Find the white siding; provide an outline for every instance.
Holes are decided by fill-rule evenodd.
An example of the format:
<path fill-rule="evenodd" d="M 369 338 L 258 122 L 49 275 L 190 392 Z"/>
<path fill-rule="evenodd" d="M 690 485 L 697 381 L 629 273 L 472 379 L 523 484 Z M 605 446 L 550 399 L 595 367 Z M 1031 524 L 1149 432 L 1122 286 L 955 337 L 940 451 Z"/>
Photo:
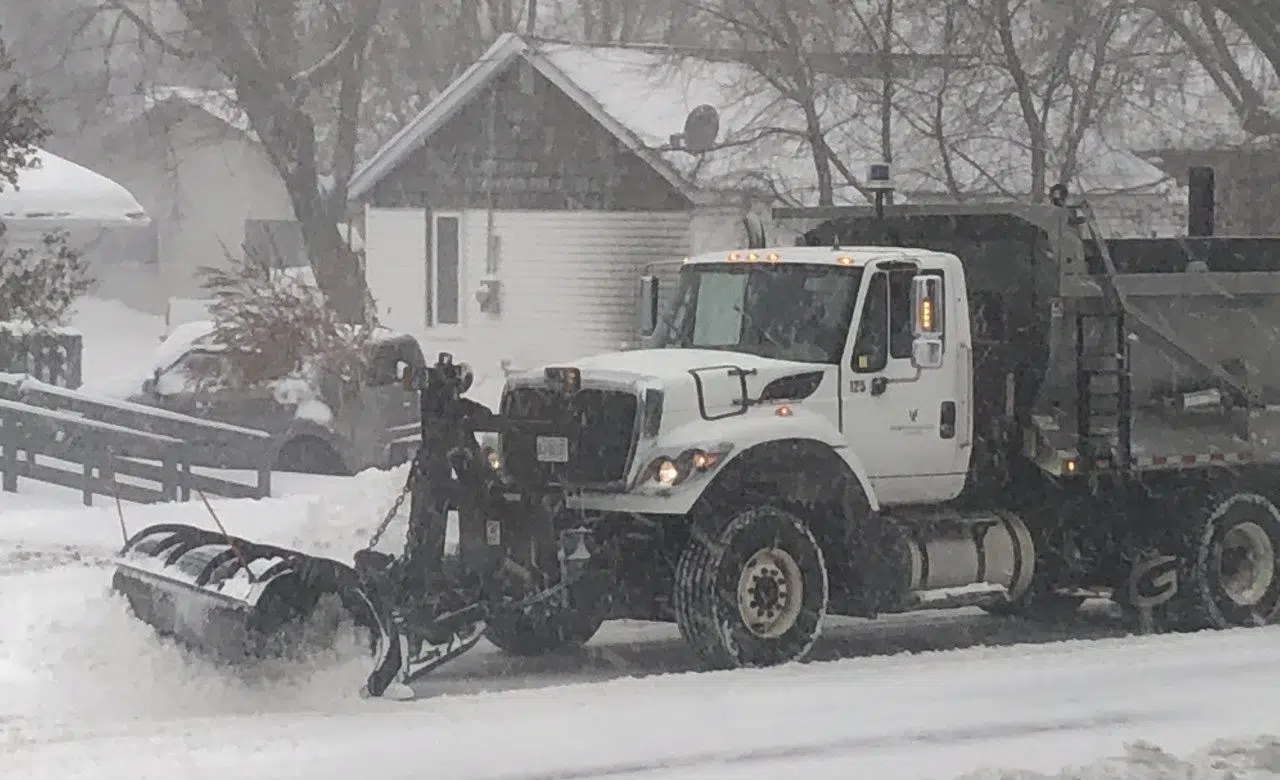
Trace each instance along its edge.
<path fill-rule="evenodd" d="M 475 350 L 475 360 L 493 366 L 508 358 L 518 368 L 622 348 L 633 340 L 638 306 L 638 281 L 648 263 L 677 261 L 689 252 L 690 220 L 688 213 L 532 212 L 496 212 L 493 227 L 500 246 L 495 277 L 502 282 L 502 312 L 496 315 L 482 313 L 474 295 L 485 275 L 486 213 L 478 211 L 465 214 L 464 227 L 467 276 L 463 299 L 467 306 L 465 334 L 468 347 Z"/>
<path fill-rule="evenodd" d="M 694 213 L 692 220 L 692 238 L 689 254 L 697 254 L 712 251 L 741 249 L 746 246 L 747 238 L 744 223 L 744 209 L 736 207 L 704 208 Z"/>
<path fill-rule="evenodd" d="M 426 320 L 426 212 L 421 209 L 369 208 L 366 213 L 366 277 L 381 325 L 422 337 Z"/>
<path fill-rule="evenodd" d="M 493 214 L 493 231 L 499 246 L 494 273 L 487 273 L 486 252 L 489 216 L 482 210 L 461 211 L 461 327 L 444 329 L 427 326 L 425 304 L 428 247 L 425 226 L 428 213 L 422 210 L 369 208 L 366 213 L 366 268 L 370 287 L 384 325 L 418 336 L 429 358 L 442 349 L 472 364 L 481 380 L 499 377 L 501 361 L 510 360 L 517 369 L 629 346 L 634 335 L 638 303 L 638 280 L 650 263 L 676 264 L 690 251 L 691 217 L 687 212 L 664 213 L 499 211 Z M 501 311 L 484 313 L 476 296 L 483 280 L 495 277 L 501 284 Z"/>

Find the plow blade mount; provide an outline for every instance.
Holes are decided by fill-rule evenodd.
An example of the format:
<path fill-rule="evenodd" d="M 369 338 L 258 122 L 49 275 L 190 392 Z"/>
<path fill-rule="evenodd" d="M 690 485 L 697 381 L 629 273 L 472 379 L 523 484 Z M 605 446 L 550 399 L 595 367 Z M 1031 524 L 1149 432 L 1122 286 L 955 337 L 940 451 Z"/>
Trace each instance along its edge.
<path fill-rule="evenodd" d="M 136 616 L 158 632 L 230 665 L 261 658 L 294 656 L 324 643 L 311 619 L 329 604 L 339 607 L 356 626 L 368 631 L 374 668 L 366 684 L 370 695 L 381 696 L 397 677 L 401 668 L 401 643 L 383 598 L 348 565 L 286 549 L 252 542 L 186 525 L 164 524 L 144 528 L 125 543 L 113 577 L 112 588 L 124 595 Z"/>

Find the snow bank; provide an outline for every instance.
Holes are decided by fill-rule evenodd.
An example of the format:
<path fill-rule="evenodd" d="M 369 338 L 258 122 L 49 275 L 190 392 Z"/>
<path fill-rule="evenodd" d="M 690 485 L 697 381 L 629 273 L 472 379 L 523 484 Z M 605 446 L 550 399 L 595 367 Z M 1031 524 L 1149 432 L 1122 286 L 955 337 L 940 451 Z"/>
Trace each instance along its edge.
<path fill-rule="evenodd" d="M 977 772 L 964 775 L 960 780 L 1259 780 L 1280 778 L 1280 736 L 1262 736 L 1244 740 L 1220 740 L 1182 760 L 1150 742 L 1141 741 L 1127 744 L 1124 755 L 1054 774 L 1007 770 Z"/>
<path fill-rule="evenodd" d="M 307 665 L 263 663 L 231 673 L 173 643 L 158 639 L 152 630 L 129 614 L 124 600 L 110 591 L 111 557 L 121 544 L 120 522 L 113 505 L 59 510 L 37 508 L 0 511 L 0 715 L 0 725 L 8 717 L 68 719 L 130 719 L 323 707 L 354 697 L 368 670 L 368 659 L 352 637 Z M 370 470 L 354 478 L 328 481 L 330 487 L 313 495 L 261 500 L 210 499 L 228 532 L 350 562 L 390 506 L 407 475 L 407 465 L 390 472 Z M 130 533 L 156 522 L 179 522 L 214 529 L 216 525 L 200 502 L 125 507 L 124 516 Z M 400 553 L 406 531 L 407 507 L 388 531 L 379 549 Z"/>
<path fill-rule="evenodd" d="M 83 338 L 82 390 L 115 398 L 123 398 L 141 389 L 142 382 L 152 375 L 152 355 L 164 333 L 164 318 L 138 311 L 116 301 L 88 297 L 78 300 L 70 320 L 71 327 L 80 332 Z"/>
<path fill-rule="evenodd" d="M 404 484 L 410 466 L 406 464 L 389 471 L 370 469 L 350 478 L 314 481 L 325 486 L 309 495 L 295 495 L 260 500 L 209 498 L 229 533 L 350 562 L 352 552 L 361 547 Z M 113 503 L 107 502 L 101 507 L 64 509 L 0 510 L 0 556 L 15 551 L 50 549 L 73 550 L 87 556 L 112 556 L 121 544 L 120 521 Z M 217 531 L 217 527 L 200 501 L 193 502 L 124 506 L 125 526 L 132 532 L 152 524 L 167 522 L 183 523 Z M 406 531 L 404 510 L 384 538 L 383 550 L 398 553 Z"/>

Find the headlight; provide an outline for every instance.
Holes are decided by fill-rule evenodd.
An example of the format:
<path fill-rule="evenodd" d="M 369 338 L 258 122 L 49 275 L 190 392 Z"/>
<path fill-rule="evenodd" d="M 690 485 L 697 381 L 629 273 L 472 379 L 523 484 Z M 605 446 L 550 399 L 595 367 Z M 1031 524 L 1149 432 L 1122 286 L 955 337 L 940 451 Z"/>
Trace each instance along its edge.
<path fill-rule="evenodd" d="M 722 461 L 732 448 L 732 444 L 722 443 L 711 447 L 693 448 L 686 450 L 676 457 L 664 456 L 654 459 L 641 474 L 639 485 L 652 484 L 662 487 L 674 487 L 696 475 L 704 473 L 712 469 Z"/>
<path fill-rule="evenodd" d="M 499 471 L 502 466 L 501 456 L 497 449 L 486 445 L 483 449 L 489 467 L 494 471 Z"/>

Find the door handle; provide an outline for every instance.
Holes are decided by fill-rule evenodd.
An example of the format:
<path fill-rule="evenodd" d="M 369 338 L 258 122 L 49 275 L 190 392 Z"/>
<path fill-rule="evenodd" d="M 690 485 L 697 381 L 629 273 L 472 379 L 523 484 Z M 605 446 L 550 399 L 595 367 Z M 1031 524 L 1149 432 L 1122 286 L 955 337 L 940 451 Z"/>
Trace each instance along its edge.
<path fill-rule="evenodd" d="M 956 402 L 952 401 L 945 401 L 941 403 L 939 434 L 941 439 L 947 440 L 955 438 L 956 434 L 957 410 Z"/>
<path fill-rule="evenodd" d="M 878 376 L 871 379 L 869 390 L 870 395 L 874 397 L 882 395 L 886 392 L 888 384 L 888 379 L 882 376 Z"/>

